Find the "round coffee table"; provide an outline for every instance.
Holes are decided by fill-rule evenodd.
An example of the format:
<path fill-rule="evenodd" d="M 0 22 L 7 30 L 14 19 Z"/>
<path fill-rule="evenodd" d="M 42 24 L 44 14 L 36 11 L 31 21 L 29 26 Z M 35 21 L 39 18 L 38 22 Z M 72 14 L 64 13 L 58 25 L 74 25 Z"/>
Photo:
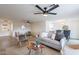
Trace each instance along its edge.
<path fill-rule="evenodd" d="M 29 51 L 28 55 L 29 54 L 31 54 L 31 50 L 38 51 L 40 48 L 42 54 L 43 51 L 43 48 L 45 48 L 45 46 L 41 44 L 40 45 L 36 45 L 35 42 L 36 41 L 29 41 L 27 47 Z"/>

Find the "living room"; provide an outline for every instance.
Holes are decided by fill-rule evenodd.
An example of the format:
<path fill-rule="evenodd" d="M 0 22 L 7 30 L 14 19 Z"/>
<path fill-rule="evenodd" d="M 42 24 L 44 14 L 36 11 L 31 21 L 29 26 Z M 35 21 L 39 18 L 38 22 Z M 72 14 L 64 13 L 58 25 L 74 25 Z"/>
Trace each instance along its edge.
<path fill-rule="evenodd" d="M 79 28 L 78 23 L 79 25 L 79 14 L 78 9 L 79 11 L 79 5 L 77 4 L 70 4 L 72 5 L 68 4 L 41 4 L 37 5 L 33 4 L 21 4 L 23 5 L 19 4 L 18 5 L 14 4 L 9 4 L 11 5 L 6 4 L 2 4 L 1 6 L 0 4 L 0 54 L 3 55 L 20 55 L 18 54 L 25 55 L 60 55 L 79 54 L 79 52 L 74 50 L 77 49 L 79 49 L 79 48 L 77 48 L 78 46 L 79 33 L 78 33 Z M 68 38 L 71 45 L 73 42 L 73 41 L 76 46 L 75 48 L 71 46 L 70 45 L 65 47 L 65 46 L 64 45 L 65 40 L 63 37 L 64 41 L 64 43 L 61 39 L 57 41 L 55 39 L 56 31 L 59 30 L 63 31 L 64 27 L 63 29 L 64 26 L 65 28 L 66 29 L 70 31 L 69 33 L 70 33 Z M 46 17 L 44 14 L 40 14 L 41 12 L 40 8 L 38 7 L 39 5 L 42 9 L 49 8 L 46 10 L 51 10 L 52 14 L 47 14 L 46 12 Z M 54 36 L 52 36 L 52 39 L 46 37 L 50 36 L 50 33 L 47 32 L 53 32 L 54 34 Z M 36 42 L 36 38 L 37 39 L 39 43 L 40 41 L 39 45 L 37 46 L 38 43 L 34 43 Z M 35 46 L 30 47 L 29 45 L 32 45 L 30 44 L 31 42 L 33 46 L 34 45 Z M 41 39 L 39 42 L 38 38 L 39 40 L 41 36 Z M 64 46 L 64 48 L 60 48 L 63 46 L 62 45 Z M 55 9 L 55 6 L 59 6 L 57 7 Z M 46 40 L 42 40 L 43 38 Z M 72 51 L 70 50 L 72 47 Z M 70 47 L 69 51 L 68 49 Z M 37 13 L 39 14 L 34 14 Z M 67 49 L 63 49 L 65 48 L 66 48 Z M 77 44 L 75 44 L 76 42 Z M 73 52 L 74 51 L 76 52 Z"/>

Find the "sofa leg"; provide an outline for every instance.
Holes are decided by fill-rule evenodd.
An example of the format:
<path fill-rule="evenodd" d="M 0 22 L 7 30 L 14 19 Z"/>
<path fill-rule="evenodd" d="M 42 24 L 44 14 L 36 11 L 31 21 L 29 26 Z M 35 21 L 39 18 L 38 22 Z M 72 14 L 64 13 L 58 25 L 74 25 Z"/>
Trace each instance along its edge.
<path fill-rule="evenodd" d="M 64 55 L 63 50 L 60 50 L 61 55 Z"/>

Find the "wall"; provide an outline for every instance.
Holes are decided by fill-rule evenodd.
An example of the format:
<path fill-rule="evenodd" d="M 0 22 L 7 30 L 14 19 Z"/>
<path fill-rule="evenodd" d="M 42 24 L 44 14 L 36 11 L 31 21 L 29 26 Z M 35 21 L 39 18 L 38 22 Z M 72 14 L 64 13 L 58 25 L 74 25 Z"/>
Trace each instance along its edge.
<path fill-rule="evenodd" d="M 32 32 L 36 33 L 34 34 L 40 33 L 45 31 L 45 26 L 46 28 L 45 21 L 40 21 L 38 22 L 33 22 L 31 23 L 32 27 L 31 25 L 32 29 Z"/>

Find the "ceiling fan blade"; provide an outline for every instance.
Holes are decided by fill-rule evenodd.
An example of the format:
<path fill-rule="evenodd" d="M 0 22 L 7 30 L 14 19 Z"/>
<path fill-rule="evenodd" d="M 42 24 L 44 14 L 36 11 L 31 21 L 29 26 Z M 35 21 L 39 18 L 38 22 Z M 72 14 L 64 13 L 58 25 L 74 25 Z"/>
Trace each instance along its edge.
<path fill-rule="evenodd" d="M 57 15 L 57 13 L 49 13 L 47 14 Z"/>
<path fill-rule="evenodd" d="M 54 9 L 60 6 L 58 4 L 48 10 L 47 12 L 49 12 Z"/>
<path fill-rule="evenodd" d="M 51 4 L 49 7 L 55 6 L 55 4 Z"/>
<path fill-rule="evenodd" d="M 43 12 L 45 11 L 39 6 L 37 4 L 36 7 L 42 11 Z"/>
<path fill-rule="evenodd" d="M 36 14 L 44 14 L 42 13 L 33 13 Z"/>

